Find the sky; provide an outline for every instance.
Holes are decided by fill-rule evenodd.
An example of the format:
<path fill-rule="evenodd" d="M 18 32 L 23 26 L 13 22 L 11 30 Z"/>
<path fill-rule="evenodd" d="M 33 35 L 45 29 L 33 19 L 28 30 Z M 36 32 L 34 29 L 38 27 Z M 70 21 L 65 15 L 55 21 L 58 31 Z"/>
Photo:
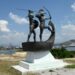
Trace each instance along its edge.
<path fill-rule="evenodd" d="M 29 28 L 28 19 L 27 17 L 28 11 L 26 10 L 30 9 L 34 10 L 36 14 L 38 11 L 38 10 L 44 7 L 46 7 L 49 11 L 52 17 L 52 22 L 54 23 L 55 27 L 56 34 L 55 39 L 55 43 L 59 43 L 73 39 L 75 39 L 75 0 L 0 0 L 0 45 L 10 45 L 10 44 L 19 46 L 19 44 L 20 46 L 22 42 L 26 42 L 27 41 L 27 37 L 29 32 Z M 50 34 L 51 33 L 46 30 L 44 30 L 43 36 L 43 40 L 47 40 L 48 36 L 49 37 Z M 38 28 L 35 30 L 37 35 L 37 39 L 39 42 L 39 28 Z M 33 41 L 33 34 L 30 39 L 30 41 Z M 48 13 L 45 9 L 46 14 L 47 12 L 46 17 L 48 17 Z M 25 9 L 23 10 L 18 10 L 20 9 Z"/>

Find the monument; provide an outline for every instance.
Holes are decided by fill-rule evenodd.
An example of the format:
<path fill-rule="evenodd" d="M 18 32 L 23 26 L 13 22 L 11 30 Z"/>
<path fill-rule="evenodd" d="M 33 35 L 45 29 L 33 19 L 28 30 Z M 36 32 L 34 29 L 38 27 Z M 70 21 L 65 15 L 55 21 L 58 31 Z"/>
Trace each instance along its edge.
<path fill-rule="evenodd" d="M 64 60 L 61 60 L 55 59 L 53 55 L 51 54 L 50 49 L 53 47 L 55 38 L 55 28 L 53 22 L 52 22 L 50 14 L 49 13 L 49 18 L 45 18 L 45 13 L 44 9 L 40 9 L 37 14 L 34 15 L 34 12 L 32 10 L 28 10 L 29 25 L 29 29 L 30 29 L 27 40 L 27 42 L 23 42 L 22 45 L 23 51 L 27 51 L 27 55 L 25 59 L 26 60 L 20 61 L 19 65 L 16 65 L 12 67 L 16 69 L 16 70 L 21 72 L 22 74 L 23 75 L 27 72 L 30 71 L 37 71 L 41 70 L 52 69 L 61 68 L 65 66 L 66 64 L 66 63 L 62 61 Z M 45 41 L 42 40 L 42 36 L 44 29 L 47 29 L 48 30 L 50 35 L 48 39 Z M 37 41 L 36 36 L 35 30 L 39 25 L 40 33 L 39 37 L 40 41 Z M 30 37 L 33 32 L 34 35 L 33 37 L 34 41 L 32 42 L 30 41 Z M 47 20 L 48 20 L 48 24 L 47 22 L 48 25 L 46 27 L 45 22 Z M 37 20 L 34 19 L 37 18 Z M 47 9 L 46 10 L 49 12 Z"/>

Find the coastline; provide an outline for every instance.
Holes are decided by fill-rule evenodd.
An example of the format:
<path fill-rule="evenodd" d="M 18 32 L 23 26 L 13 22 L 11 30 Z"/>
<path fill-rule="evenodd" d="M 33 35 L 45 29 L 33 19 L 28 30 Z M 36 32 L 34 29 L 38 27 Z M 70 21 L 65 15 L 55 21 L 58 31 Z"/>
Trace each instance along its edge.
<path fill-rule="evenodd" d="M 16 52 L 13 54 L 0 54 L 0 60 L 4 60 L 11 61 L 19 61 L 24 59 L 27 53 L 25 52 Z"/>

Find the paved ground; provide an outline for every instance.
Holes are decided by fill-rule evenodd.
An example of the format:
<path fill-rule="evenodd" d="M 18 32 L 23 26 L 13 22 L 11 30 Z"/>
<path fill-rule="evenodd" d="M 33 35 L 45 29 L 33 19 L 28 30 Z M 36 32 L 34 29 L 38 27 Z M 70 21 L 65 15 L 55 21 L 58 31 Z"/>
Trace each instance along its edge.
<path fill-rule="evenodd" d="M 54 72 L 50 72 L 50 70 L 45 71 L 41 72 L 40 71 L 40 75 L 75 75 L 75 69 L 71 69 L 63 68 L 61 69 L 57 69 L 52 71 Z"/>

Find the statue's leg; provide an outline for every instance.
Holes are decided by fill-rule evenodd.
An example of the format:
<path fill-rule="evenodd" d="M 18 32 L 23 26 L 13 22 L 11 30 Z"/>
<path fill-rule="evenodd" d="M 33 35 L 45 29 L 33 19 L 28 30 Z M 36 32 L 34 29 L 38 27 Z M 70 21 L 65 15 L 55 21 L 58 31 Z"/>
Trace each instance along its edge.
<path fill-rule="evenodd" d="M 34 30 L 33 29 L 34 38 L 34 42 L 36 42 L 36 34 Z"/>
<path fill-rule="evenodd" d="M 43 28 L 40 28 L 40 41 L 42 41 L 42 40 Z"/>
<path fill-rule="evenodd" d="M 31 35 L 31 31 L 28 35 L 27 43 L 28 41 L 29 43 L 29 41 Z"/>

